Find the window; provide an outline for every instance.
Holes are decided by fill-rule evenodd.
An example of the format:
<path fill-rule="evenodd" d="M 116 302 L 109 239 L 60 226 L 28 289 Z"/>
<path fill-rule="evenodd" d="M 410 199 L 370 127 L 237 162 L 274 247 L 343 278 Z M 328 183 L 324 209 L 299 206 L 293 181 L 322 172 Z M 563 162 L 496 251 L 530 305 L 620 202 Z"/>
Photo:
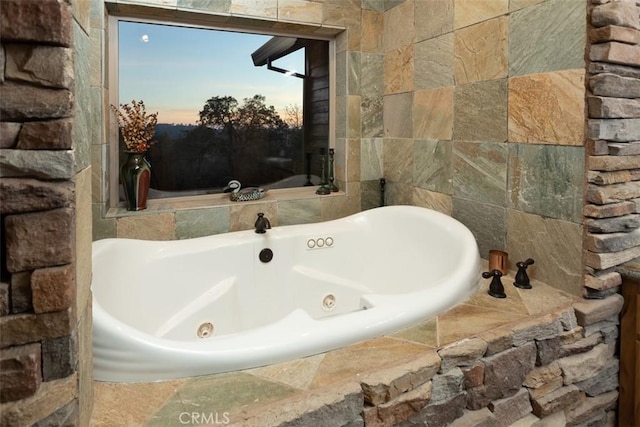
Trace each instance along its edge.
<path fill-rule="evenodd" d="M 152 168 L 150 198 L 174 197 L 222 192 L 227 183 L 233 179 L 240 181 L 243 187 L 285 188 L 319 184 L 321 155 L 325 154 L 329 146 L 329 63 L 330 41 L 292 36 L 250 33 L 119 18 L 114 18 L 116 22 L 111 31 L 117 30 L 116 77 L 110 80 L 113 104 L 144 100 L 147 112 L 158 113 L 154 144 L 146 154 Z M 120 162 L 124 160 L 122 145 L 119 149 Z"/>

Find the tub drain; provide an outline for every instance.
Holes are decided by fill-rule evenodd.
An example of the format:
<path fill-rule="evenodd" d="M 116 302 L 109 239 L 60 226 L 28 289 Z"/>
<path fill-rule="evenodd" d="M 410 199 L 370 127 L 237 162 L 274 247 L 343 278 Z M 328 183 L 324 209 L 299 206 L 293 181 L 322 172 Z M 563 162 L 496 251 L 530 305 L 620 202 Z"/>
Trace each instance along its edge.
<path fill-rule="evenodd" d="M 207 338 L 213 335 L 214 331 L 214 327 L 212 323 L 208 322 L 204 323 L 203 323 L 198 327 L 197 332 L 197 334 L 199 338 Z"/>
<path fill-rule="evenodd" d="M 329 311 L 333 309 L 335 307 L 336 301 L 336 297 L 332 294 L 328 294 L 323 298 L 322 302 L 322 306 L 325 311 Z"/>

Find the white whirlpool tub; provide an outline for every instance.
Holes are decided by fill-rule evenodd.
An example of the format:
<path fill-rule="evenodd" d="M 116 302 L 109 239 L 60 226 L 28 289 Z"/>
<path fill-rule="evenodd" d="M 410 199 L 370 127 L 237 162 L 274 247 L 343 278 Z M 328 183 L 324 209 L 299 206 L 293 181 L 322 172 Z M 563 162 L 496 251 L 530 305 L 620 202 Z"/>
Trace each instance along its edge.
<path fill-rule="evenodd" d="M 260 235 L 251 230 L 177 241 L 148 241 L 124 239 L 105 239 L 93 243 L 93 331 L 94 375 L 96 380 L 119 382 L 153 381 L 231 371 L 266 365 L 324 352 L 397 331 L 427 319 L 463 301 L 476 292 L 480 278 L 480 258 L 474 237 L 466 227 L 451 217 L 428 209 L 408 206 L 391 206 L 365 211 L 342 219 L 312 224 L 275 227 Z M 273 258 L 268 262 L 260 261 L 260 252 L 269 248 Z"/>

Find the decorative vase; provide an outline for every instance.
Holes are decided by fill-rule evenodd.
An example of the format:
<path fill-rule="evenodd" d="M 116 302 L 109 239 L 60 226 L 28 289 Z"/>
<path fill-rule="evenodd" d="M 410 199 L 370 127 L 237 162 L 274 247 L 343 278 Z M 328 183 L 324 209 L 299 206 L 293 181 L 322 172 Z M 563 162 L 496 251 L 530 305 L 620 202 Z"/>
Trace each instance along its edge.
<path fill-rule="evenodd" d="M 149 187 L 150 183 L 151 167 L 145 157 L 145 152 L 126 152 L 127 156 L 126 160 L 120 169 L 120 176 L 123 184 L 125 196 L 127 204 L 127 210 L 134 211 L 142 210 L 146 209 Z"/>

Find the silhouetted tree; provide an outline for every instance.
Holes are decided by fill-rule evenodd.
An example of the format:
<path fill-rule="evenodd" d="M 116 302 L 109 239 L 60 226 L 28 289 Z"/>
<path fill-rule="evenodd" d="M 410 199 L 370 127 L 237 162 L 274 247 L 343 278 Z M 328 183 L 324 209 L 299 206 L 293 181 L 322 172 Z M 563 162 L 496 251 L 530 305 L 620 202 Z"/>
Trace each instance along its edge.
<path fill-rule="evenodd" d="M 303 120 L 303 112 L 302 107 L 298 104 L 291 104 L 287 106 L 286 105 L 285 110 L 286 116 L 285 121 L 290 128 L 298 129 L 302 127 L 303 123 L 302 118 Z"/>
<path fill-rule="evenodd" d="M 257 94 L 252 97 L 243 99 L 243 103 L 240 107 L 235 97 L 227 96 L 222 97 L 216 96 L 208 99 L 199 114 L 199 125 L 217 129 L 224 131 L 228 137 L 231 153 L 229 160 L 232 173 L 237 179 L 244 180 L 246 184 L 254 181 L 259 173 L 260 164 L 259 160 L 267 156 L 271 139 L 279 138 L 288 127 L 272 105 L 267 105 L 265 96 Z M 241 162 L 236 159 L 241 158 Z"/>

